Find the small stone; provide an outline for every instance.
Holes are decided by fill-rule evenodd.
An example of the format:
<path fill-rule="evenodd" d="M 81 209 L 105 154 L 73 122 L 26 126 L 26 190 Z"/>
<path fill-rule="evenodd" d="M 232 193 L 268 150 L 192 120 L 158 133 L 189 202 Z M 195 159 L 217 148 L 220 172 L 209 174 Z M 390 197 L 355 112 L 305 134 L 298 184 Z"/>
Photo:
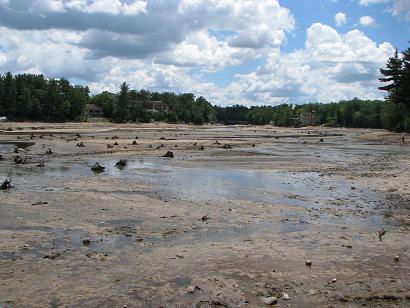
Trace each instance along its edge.
<path fill-rule="evenodd" d="M 273 297 L 264 298 L 263 300 L 264 304 L 269 305 L 274 305 L 278 303 L 278 301 L 277 297 L 271 296 Z"/>
<path fill-rule="evenodd" d="M 306 260 L 305 262 L 306 266 L 311 266 L 312 264 L 312 260 Z"/>
<path fill-rule="evenodd" d="M 337 279 L 335 278 L 333 278 L 332 281 L 332 283 L 336 283 Z"/>
<path fill-rule="evenodd" d="M 290 298 L 288 294 L 287 293 L 283 293 L 283 299 L 285 300 L 289 300 Z"/>
<path fill-rule="evenodd" d="M 308 291 L 308 295 L 312 295 L 310 296 L 316 295 L 317 291 L 312 289 Z"/>
<path fill-rule="evenodd" d="M 400 259 L 400 258 L 397 254 L 394 258 L 394 261 L 398 262 Z"/>

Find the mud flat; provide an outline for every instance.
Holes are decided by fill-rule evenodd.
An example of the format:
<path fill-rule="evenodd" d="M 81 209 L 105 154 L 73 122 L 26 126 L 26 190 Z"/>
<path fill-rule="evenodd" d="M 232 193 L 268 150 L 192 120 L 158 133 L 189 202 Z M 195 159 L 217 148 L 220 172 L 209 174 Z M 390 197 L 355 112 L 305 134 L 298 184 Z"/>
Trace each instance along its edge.
<path fill-rule="evenodd" d="M 14 188 L 0 191 L 0 307 L 264 307 L 270 297 L 276 297 L 278 307 L 410 307 L 410 145 L 400 143 L 400 136 L 383 131 L 316 128 L 286 129 L 268 126 L 202 126 L 151 124 L 144 125 L 99 123 L 46 124 L 42 123 L 1 123 L 0 128 L 0 182 L 11 177 Z M 105 168 L 104 172 L 92 172 L 91 167 L 97 162 Z M 126 166 L 115 166 L 120 159 L 126 160 Z M 174 158 L 161 157 L 172 150 Z M 386 233 L 379 239 L 382 229 Z"/>

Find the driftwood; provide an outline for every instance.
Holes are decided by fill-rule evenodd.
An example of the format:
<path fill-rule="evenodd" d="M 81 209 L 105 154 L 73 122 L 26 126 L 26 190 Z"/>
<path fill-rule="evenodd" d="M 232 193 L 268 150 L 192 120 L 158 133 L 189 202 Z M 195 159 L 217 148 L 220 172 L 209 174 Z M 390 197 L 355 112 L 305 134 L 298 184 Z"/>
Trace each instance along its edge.
<path fill-rule="evenodd" d="M 11 188 L 12 188 L 11 181 L 12 183 L 11 177 L 10 179 L 6 179 L 0 187 L 1 190 L 7 190 Z"/>
<path fill-rule="evenodd" d="M 169 151 L 167 151 L 167 153 L 161 157 L 171 158 L 174 158 L 174 156 L 173 152 Z"/>
<path fill-rule="evenodd" d="M 91 168 L 92 171 L 98 173 L 104 172 L 105 171 L 105 167 L 100 165 L 97 161 Z"/>
<path fill-rule="evenodd" d="M 127 165 L 127 161 L 123 159 L 122 159 L 118 161 L 115 166 L 118 167 L 125 167 Z"/>

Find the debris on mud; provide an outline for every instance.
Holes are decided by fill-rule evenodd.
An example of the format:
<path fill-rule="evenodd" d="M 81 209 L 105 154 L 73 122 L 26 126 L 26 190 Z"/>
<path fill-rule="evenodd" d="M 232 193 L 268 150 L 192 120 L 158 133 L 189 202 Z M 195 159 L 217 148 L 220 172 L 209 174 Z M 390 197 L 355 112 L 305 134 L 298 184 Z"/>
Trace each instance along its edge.
<path fill-rule="evenodd" d="M 378 232 L 379 240 L 382 241 L 382 237 L 385 235 L 386 231 L 382 228 L 383 229 Z"/>
<path fill-rule="evenodd" d="M 48 148 L 46 152 L 46 155 L 52 155 L 53 153 L 51 149 L 52 148 Z"/>
<path fill-rule="evenodd" d="M 220 148 L 225 149 L 232 149 L 232 146 L 229 144 L 225 144 Z"/>
<path fill-rule="evenodd" d="M 199 149 L 202 151 L 206 150 L 205 149 L 203 145 L 201 145 Z"/>
<path fill-rule="evenodd" d="M 188 294 L 193 294 L 198 291 L 202 291 L 202 289 L 196 285 L 190 285 L 192 286 L 188 286 L 187 289 L 186 288 Z"/>
<path fill-rule="evenodd" d="M 62 254 L 61 252 L 51 252 L 49 253 L 42 258 L 47 259 L 53 260 L 63 255 Z"/>
<path fill-rule="evenodd" d="M 15 164 L 26 164 L 28 163 L 27 159 L 20 156 L 15 156 L 13 159 Z"/>
<path fill-rule="evenodd" d="M 76 146 L 79 147 L 85 147 L 84 143 L 83 142 L 79 142 L 79 144 L 78 142 Z"/>
<path fill-rule="evenodd" d="M 12 181 L 11 178 L 10 179 L 6 179 L 0 187 L 1 190 L 7 190 L 13 187 L 11 184 Z"/>
<path fill-rule="evenodd" d="M 92 260 L 103 262 L 105 261 L 107 256 L 109 256 L 105 253 L 99 252 L 91 252 L 86 254 L 86 256 Z"/>
<path fill-rule="evenodd" d="M 120 168 L 123 167 L 127 166 L 127 161 L 124 159 L 122 159 L 118 161 L 115 166 Z"/>
<path fill-rule="evenodd" d="M 36 202 L 32 203 L 32 206 L 47 205 L 48 205 L 48 202 L 38 201 L 40 202 Z"/>
<path fill-rule="evenodd" d="M 172 151 L 167 151 L 167 153 L 161 157 L 171 158 L 174 158 L 174 155 Z"/>
<path fill-rule="evenodd" d="M 92 171 L 98 173 L 104 172 L 105 171 L 105 167 L 100 165 L 97 161 L 91 168 Z"/>
<path fill-rule="evenodd" d="M 83 245 L 85 246 L 89 246 L 91 243 L 91 239 L 89 238 L 84 238 L 82 241 Z"/>

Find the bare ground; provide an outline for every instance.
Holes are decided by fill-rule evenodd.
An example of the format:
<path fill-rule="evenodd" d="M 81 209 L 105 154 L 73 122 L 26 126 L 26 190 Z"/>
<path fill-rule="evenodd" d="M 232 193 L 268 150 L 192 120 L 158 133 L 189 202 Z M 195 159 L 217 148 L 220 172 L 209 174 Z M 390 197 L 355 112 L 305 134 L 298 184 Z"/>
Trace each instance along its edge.
<path fill-rule="evenodd" d="M 409 202 L 410 146 L 401 142 L 400 136 L 382 131 L 315 128 L 291 129 L 244 126 L 200 126 L 156 124 L 136 125 L 115 125 L 108 123 L 2 123 L 0 137 L 0 181 L 12 177 L 14 188 L 0 192 L 0 307 L 264 307 L 263 299 L 270 296 L 278 297 L 278 307 L 408 307 L 410 303 L 410 229 Z M 96 174 L 89 169 L 96 161 L 107 168 L 104 173 Z M 113 166 L 121 158 L 129 163 L 124 169 Z M 161 158 L 168 151 L 173 151 L 175 159 Z M 387 232 L 380 242 L 378 233 L 382 228 Z M 22 164 L 13 162 L 20 155 Z M 312 260 L 312 266 L 306 266 L 306 260 Z"/>

